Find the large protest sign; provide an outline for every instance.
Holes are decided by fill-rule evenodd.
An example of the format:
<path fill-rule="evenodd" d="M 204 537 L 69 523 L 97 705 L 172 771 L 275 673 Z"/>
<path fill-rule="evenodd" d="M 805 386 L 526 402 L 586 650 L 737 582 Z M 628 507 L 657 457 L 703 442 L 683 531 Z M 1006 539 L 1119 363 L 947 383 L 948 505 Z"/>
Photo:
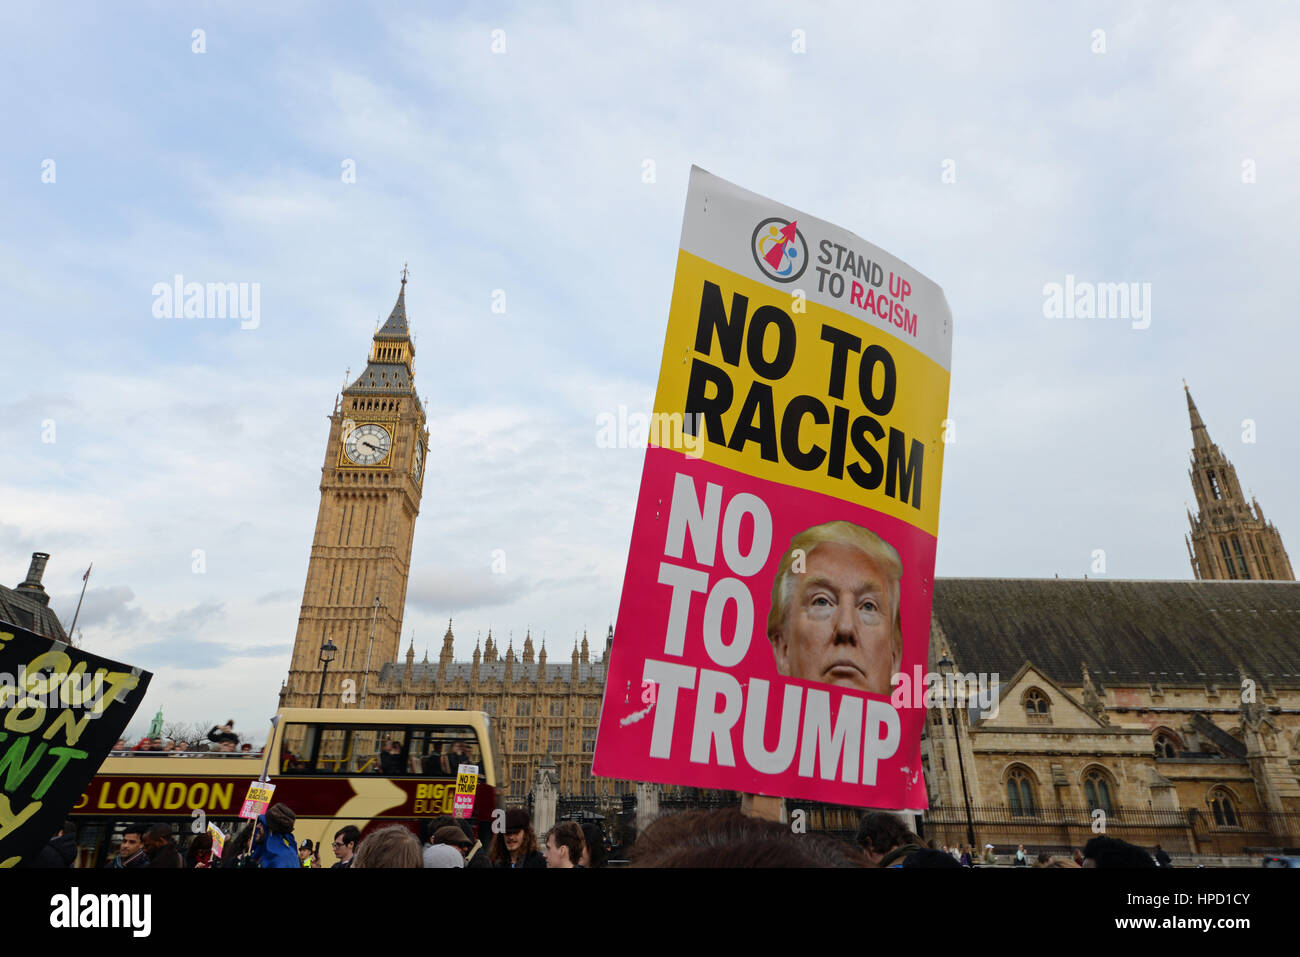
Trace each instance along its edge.
<path fill-rule="evenodd" d="M 851 233 L 692 169 L 665 345 L 593 765 L 596 775 L 868 806 L 927 808 L 919 740 L 926 712 L 911 694 L 890 695 L 899 675 L 919 675 L 926 665 L 951 351 L 951 317 L 942 289 L 903 262 Z"/>
<path fill-rule="evenodd" d="M 33 856 L 56 833 L 136 711 L 148 687 L 151 674 L 0 622 L 0 867 L 12 867 Z"/>

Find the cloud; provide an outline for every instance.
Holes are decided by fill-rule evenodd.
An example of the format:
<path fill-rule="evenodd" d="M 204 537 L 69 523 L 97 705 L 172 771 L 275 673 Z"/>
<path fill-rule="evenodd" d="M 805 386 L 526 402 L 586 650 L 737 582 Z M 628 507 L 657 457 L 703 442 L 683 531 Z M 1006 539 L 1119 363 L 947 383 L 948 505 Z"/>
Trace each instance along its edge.
<path fill-rule="evenodd" d="M 421 610 L 436 613 L 457 613 L 478 609 L 508 605 L 525 597 L 531 589 L 523 580 L 506 575 L 493 574 L 486 561 L 481 572 L 443 567 L 427 567 L 414 570 L 409 581 L 407 593 L 407 604 Z"/>

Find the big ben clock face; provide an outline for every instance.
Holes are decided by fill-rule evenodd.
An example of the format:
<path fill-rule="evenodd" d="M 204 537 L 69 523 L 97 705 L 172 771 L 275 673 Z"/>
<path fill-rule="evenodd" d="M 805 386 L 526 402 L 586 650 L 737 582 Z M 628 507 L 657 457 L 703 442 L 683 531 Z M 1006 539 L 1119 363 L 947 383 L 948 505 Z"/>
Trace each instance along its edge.
<path fill-rule="evenodd" d="M 417 440 L 415 447 L 413 466 L 413 476 L 418 483 L 422 475 L 424 451 L 421 443 Z"/>
<path fill-rule="evenodd" d="M 344 439 L 344 447 L 347 457 L 355 464 L 364 466 L 375 465 L 386 458 L 391 448 L 391 438 L 386 429 L 379 425 L 371 423 L 358 426 Z"/>

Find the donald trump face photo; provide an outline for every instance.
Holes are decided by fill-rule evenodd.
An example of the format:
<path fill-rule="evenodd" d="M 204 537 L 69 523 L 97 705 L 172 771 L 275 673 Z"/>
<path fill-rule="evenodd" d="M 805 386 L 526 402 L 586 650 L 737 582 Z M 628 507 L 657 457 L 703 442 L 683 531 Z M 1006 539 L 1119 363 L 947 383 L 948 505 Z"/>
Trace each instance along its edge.
<path fill-rule="evenodd" d="M 895 549 L 872 532 L 848 521 L 833 521 L 804 530 L 792 539 L 774 578 L 767 630 L 779 674 L 882 695 L 890 694 L 892 675 L 897 671 L 902 654 L 898 591 L 903 567 Z"/>

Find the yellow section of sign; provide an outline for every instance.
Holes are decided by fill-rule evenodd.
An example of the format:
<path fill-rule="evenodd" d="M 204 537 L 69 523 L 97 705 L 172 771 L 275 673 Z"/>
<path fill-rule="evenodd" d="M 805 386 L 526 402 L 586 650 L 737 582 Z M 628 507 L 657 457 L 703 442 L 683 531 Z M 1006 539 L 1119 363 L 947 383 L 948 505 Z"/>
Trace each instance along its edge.
<path fill-rule="evenodd" d="M 677 449 L 728 468 L 768 480 L 823 493 L 880 511 L 936 535 L 950 374 L 912 346 L 852 315 L 873 289 L 846 291 L 843 311 L 807 301 L 792 290 L 774 289 L 682 251 L 679 257 L 650 440 L 655 445 Z"/>

